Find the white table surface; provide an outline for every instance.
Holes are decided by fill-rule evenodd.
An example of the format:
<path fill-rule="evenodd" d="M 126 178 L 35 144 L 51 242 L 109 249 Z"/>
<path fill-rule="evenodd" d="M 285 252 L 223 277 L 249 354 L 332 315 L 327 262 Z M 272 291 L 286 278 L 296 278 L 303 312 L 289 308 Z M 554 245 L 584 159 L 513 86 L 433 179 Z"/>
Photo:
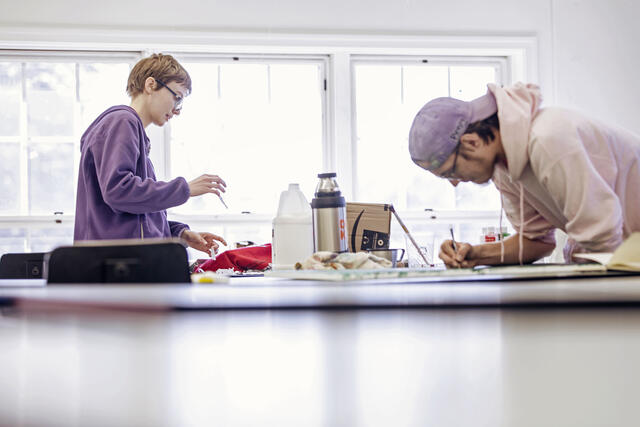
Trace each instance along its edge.
<path fill-rule="evenodd" d="M 270 309 L 194 311 L 130 311 L 51 306 L 25 309 L 4 307 L 0 312 L 0 426 L 250 426 L 630 426 L 638 424 L 638 396 L 640 381 L 640 310 L 636 307 L 325 309 L 274 310 Z"/>
<path fill-rule="evenodd" d="M 640 276 L 544 280 L 531 280 L 428 283 L 421 283 L 420 279 L 375 280 L 339 283 L 255 277 L 233 278 L 230 284 L 150 284 L 110 285 L 91 284 L 83 285 L 46 285 L 43 280 L 13 281 L 0 279 L 0 298 L 13 299 L 20 305 L 58 304 L 100 306 L 128 309 L 184 309 L 310 307 L 389 307 L 480 305 L 618 303 L 640 303 Z"/>
<path fill-rule="evenodd" d="M 45 286 L 43 281 L 0 283 L 0 307 L 0 426 L 126 426 L 244 426 L 251 425 L 298 426 L 637 426 L 640 367 L 640 277 L 570 280 L 463 283 L 368 282 L 345 284 L 314 283 L 252 278 L 233 279 L 230 285 L 69 285 Z M 197 311 L 174 310 L 170 308 L 211 308 Z"/>

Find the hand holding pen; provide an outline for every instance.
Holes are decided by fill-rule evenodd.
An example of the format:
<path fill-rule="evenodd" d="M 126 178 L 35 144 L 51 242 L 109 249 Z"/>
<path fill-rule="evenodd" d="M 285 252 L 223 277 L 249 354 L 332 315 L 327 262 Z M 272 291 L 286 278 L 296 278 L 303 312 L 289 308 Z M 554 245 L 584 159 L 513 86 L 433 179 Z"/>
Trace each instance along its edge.
<path fill-rule="evenodd" d="M 188 182 L 190 193 L 190 197 L 198 196 L 209 193 L 216 194 L 219 198 L 222 193 L 226 192 L 226 182 L 217 175 L 203 174 L 197 178 L 189 182 Z"/>
<path fill-rule="evenodd" d="M 454 235 L 453 227 L 450 227 L 451 240 L 444 241 L 441 246 L 439 256 L 448 268 L 469 268 L 474 266 L 475 262 L 469 259 L 468 260 L 472 247 L 470 244 L 466 243 L 457 242 Z"/>

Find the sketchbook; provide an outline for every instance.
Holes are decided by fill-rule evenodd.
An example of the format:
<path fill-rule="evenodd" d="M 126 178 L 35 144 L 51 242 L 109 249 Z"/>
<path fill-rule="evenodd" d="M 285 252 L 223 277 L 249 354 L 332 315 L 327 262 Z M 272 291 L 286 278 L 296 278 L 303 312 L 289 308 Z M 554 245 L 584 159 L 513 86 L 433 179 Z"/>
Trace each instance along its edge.
<path fill-rule="evenodd" d="M 601 265 L 608 270 L 625 271 L 636 271 L 640 272 L 640 233 L 636 232 L 631 234 L 615 252 L 611 253 L 594 253 L 574 254 L 573 257 L 591 261 Z"/>
<path fill-rule="evenodd" d="M 617 275 L 640 274 L 640 233 L 634 233 L 613 253 L 608 254 L 602 253 L 578 254 L 573 256 L 594 262 L 589 263 L 573 264 L 537 264 L 497 266 L 482 266 L 469 269 L 438 269 L 430 268 L 420 269 L 396 268 L 369 270 L 346 269 L 340 270 L 280 270 L 264 272 L 266 277 L 275 277 L 299 280 L 308 280 L 338 282 L 345 281 L 415 279 L 421 282 L 491 281 L 514 280 L 550 279 L 580 277 L 598 277 L 608 275 L 613 276 Z"/>
<path fill-rule="evenodd" d="M 607 270 L 604 265 L 593 263 L 586 264 L 536 264 L 520 266 L 497 266 L 466 269 L 421 269 L 399 268 L 368 270 L 345 269 L 341 270 L 281 270 L 265 272 L 265 277 L 275 277 L 298 280 L 310 280 L 335 282 L 373 280 L 386 281 L 390 280 L 415 279 L 409 281 L 428 282 L 451 282 L 519 280 L 601 276 L 606 275 L 616 275 L 621 273 Z"/>

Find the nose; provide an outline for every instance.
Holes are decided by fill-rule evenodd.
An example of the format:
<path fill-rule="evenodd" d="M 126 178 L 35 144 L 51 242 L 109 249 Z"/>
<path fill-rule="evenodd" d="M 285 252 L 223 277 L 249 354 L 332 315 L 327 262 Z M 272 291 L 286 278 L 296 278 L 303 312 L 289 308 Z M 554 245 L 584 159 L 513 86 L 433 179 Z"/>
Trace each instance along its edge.
<path fill-rule="evenodd" d="M 172 114 L 177 116 L 178 115 L 180 114 L 181 110 L 182 109 L 178 109 L 174 108 L 172 110 Z"/>

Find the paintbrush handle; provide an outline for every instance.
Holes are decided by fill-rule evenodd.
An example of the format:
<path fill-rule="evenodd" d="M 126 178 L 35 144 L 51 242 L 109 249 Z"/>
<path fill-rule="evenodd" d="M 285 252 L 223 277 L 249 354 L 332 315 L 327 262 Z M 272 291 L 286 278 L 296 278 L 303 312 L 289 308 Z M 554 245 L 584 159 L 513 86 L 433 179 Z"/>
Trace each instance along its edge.
<path fill-rule="evenodd" d="M 412 243 L 427 266 L 431 265 L 431 263 L 429 262 L 421 249 L 410 233 L 408 229 L 399 216 L 396 212 L 394 207 L 391 204 L 390 209 L 391 211 L 394 215 L 396 219 L 397 219 L 403 230 Z"/>

